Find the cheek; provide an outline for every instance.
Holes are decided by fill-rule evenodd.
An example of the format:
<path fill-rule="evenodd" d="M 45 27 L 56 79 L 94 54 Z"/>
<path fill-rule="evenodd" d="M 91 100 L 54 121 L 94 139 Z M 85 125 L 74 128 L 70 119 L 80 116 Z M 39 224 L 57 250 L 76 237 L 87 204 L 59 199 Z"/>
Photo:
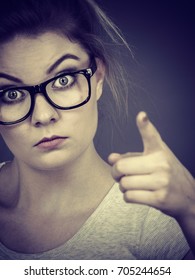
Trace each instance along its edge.
<path fill-rule="evenodd" d="M 55 125 L 56 125 L 55 129 L 53 128 L 54 131 L 58 133 L 62 132 L 66 135 L 70 135 L 72 139 L 71 151 L 71 155 L 79 153 L 85 150 L 88 146 L 92 144 L 97 128 L 97 124 L 98 118 L 96 94 L 94 94 L 94 87 L 93 89 L 91 98 L 89 102 L 83 106 L 74 110 L 67 111 L 59 111 L 61 117 Z M 33 160 L 34 156 L 36 158 L 35 153 L 33 156 L 32 142 L 35 135 L 39 135 L 39 131 L 33 128 L 30 123 L 26 121 L 14 127 L 4 127 L 0 128 L 0 132 L 5 142 L 10 150 L 16 158 L 25 160 L 30 158 Z"/>
<path fill-rule="evenodd" d="M 15 155 L 19 154 L 24 153 L 28 146 L 27 143 L 27 141 L 29 133 L 25 133 L 25 129 L 24 129 L 21 127 L 14 127 L 16 128 L 11 127 L 1 128 L 0 131 L 1 135 L 11 152 Z"/>
<path fill-rule="evenodd" d="M 70 117 L 70 123 L 72 123 L 72 127 L 71 129 L 73 134 L 77 135 L 77 136 L 80 140 L 90 138 L 88 139 L 93 140 L 95 134 L 97 129 L 97 119 L 98 121 L 97 112 L 97 102 L 92 100 L 84 106 L 78 109 L 78 110 L 74 116 Z"/>
<path fill-rule="evenodd" d="M 68 112 L 64 112 L 63 115 L 63 119 L 64 127 L 67 127 L 67 129 L 70 133 L 75 141 L 75 145 L 77 145 L 77 149 L 78 148 L 82 146 L 84 147 L 90 145 L 91 141 L 92 142 L 95 135 L 96 134 L 98 117 L 96 116 L 98 115 L 97 110 L 97 101 L 95 95 L 93 91 L 90 101 L 83 106 L 74 110 Z"/>

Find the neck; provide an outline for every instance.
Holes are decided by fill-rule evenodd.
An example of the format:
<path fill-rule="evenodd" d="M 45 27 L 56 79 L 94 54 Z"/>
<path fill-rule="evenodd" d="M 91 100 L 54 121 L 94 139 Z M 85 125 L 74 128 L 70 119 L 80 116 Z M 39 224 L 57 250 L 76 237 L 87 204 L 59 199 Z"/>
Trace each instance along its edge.
<path fill-rule="evenodd" d="M 100 186 L 111 187 L 113 180 L 110 174 L 110 167 L 100 158 L 95 149 L 92 145 L 87 152 L 82 155 L 73 162 L 67 164 L 56 170 L 38 170 L 22 162 L 15 160 L 15 168 L 18 169 L 18 186 L 20 186 L 20 200 L 30 205 L 45 204 L 52 200 L 58 202 L 63 196 L 63 201 L 71 202 L 73 198 L 81 200 L 82 196 L 85 200 L 93 193 L 100 192 Z"/>

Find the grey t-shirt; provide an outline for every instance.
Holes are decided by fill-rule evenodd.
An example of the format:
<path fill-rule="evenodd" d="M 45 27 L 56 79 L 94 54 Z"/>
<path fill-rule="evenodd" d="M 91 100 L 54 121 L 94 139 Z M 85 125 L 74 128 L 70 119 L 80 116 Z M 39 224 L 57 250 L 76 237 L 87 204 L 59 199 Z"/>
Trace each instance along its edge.
<path fill-rule="evenodd" d="M 86 259 L 90 260 L 109 259 L 113 260 L 116 259 L 160 259 L 165 260 L 178 259 L 182 259 L 188 251 L 189 247 L 177 222 L 172 218 L 163 214 L 159 211 L 151 207 L 135 204 L 129 204 L 124 202 L 123 197 L 116 182 L 99 206 L 75 235 L 64 244 L 54 249 L 42 253 L 30 254 L 17 253 L 9 249 L 0 242 L 0 259 L 6 259 L 23 260 L 27 259 L 60 260 L 82 260 Z"/>

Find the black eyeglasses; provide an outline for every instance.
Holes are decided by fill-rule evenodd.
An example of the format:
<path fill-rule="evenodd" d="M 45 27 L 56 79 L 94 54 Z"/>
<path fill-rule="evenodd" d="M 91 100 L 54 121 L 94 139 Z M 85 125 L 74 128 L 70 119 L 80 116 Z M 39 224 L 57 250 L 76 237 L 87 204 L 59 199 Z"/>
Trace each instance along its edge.
<path fill-rule="evenodd" d="M 34 109 L 35 103 L 35 95 L 41 93 L 45 98 L 49 104 L 58 109 L 63 110 L 69 110 L 80 107 L 87 103 L 90 99 L 91 95 L 91 86 L 90 79 L 96 71 L 97 67 L 95 59 L 93 59 L 89 68 L 80 70 L 73 72 L 64 72 L 38 85 L 33 86 L 21 87 L 17 87 L 0 90 L 0 125 L 9 125 L 16 124 L 23 121 L 29 117 L 32 113 Z"/>

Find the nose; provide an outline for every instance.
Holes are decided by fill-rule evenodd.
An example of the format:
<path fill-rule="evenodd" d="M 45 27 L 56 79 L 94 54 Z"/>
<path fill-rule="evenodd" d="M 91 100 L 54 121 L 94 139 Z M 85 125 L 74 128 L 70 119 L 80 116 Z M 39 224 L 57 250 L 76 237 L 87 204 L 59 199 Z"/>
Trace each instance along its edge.
<path fill-rule="evenodd" d="M 51 106 L 47 101 L 43 95 L 39 94 L 37 94 L 35 98 L 35 104 L 33 112 L 31 118 L 31 120 L 34 126 L 48 125 L 48 124 L 57 122 L 59 119 L 59 115 L 57 109 Z"/>

